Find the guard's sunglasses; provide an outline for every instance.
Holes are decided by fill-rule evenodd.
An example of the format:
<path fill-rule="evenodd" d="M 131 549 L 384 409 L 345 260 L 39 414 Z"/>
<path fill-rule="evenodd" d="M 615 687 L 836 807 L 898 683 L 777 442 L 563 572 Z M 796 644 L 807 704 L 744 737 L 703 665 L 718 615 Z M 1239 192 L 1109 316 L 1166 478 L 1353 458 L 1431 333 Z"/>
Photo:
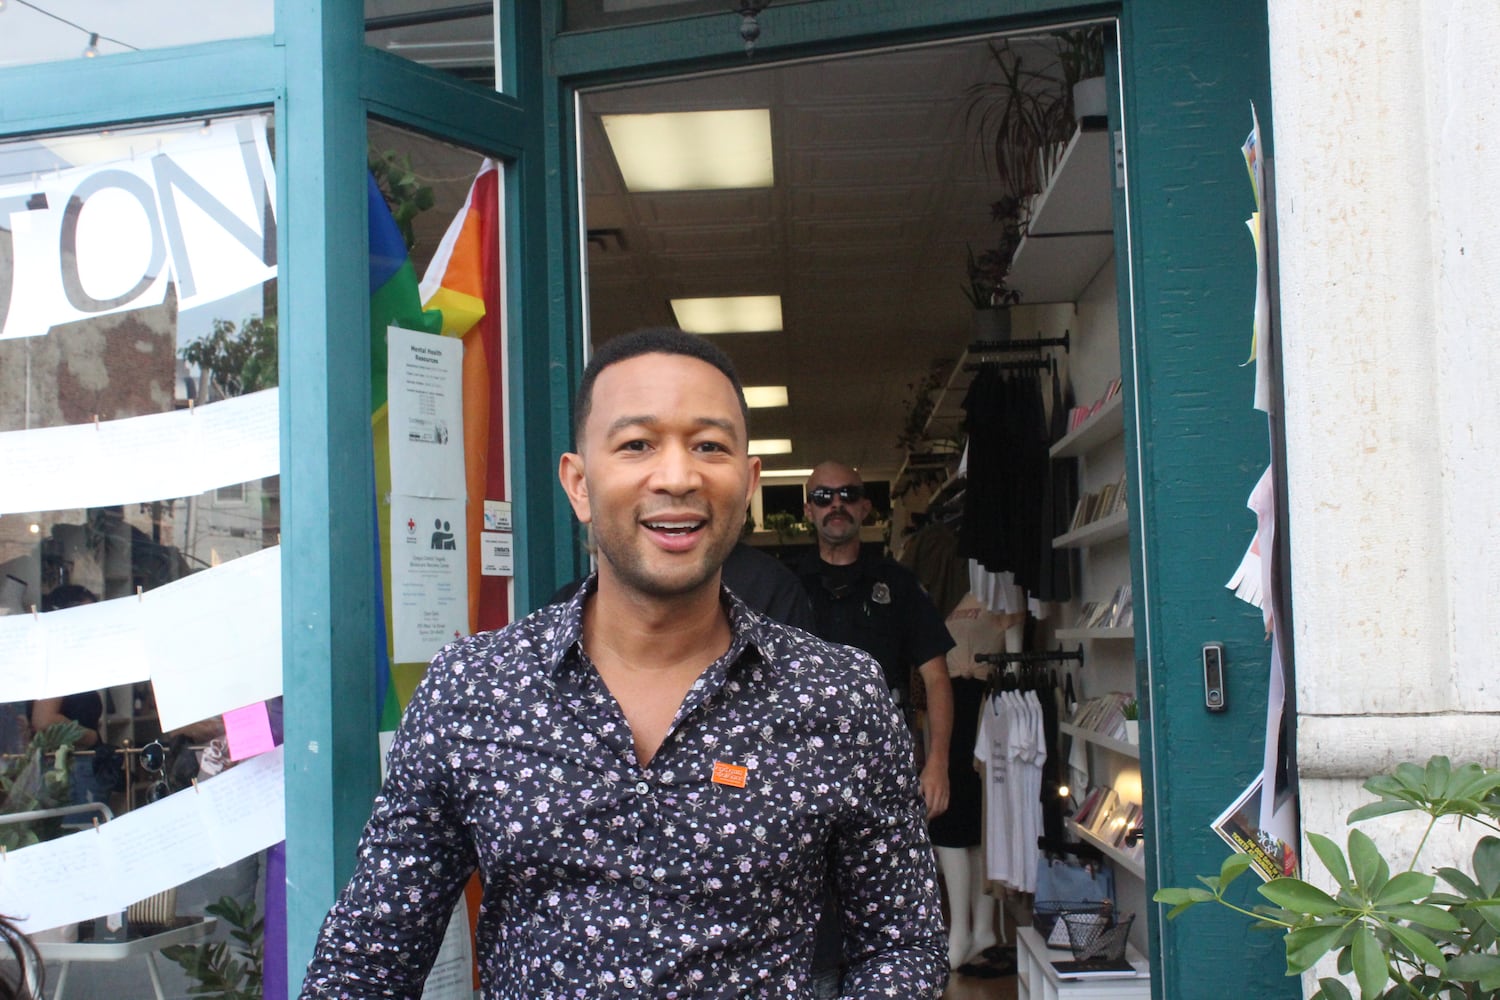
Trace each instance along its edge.
<path fill-rule="evenodd" d="M 832 504 L 835 496 L 845 504 L 854 504 L 865 498 L 865 491 L 863 485 L 853 484 L 835 487 L 821 486 L 809 491 L 808 497 L 814 505 L 821 508 L 826 508 Z"/>

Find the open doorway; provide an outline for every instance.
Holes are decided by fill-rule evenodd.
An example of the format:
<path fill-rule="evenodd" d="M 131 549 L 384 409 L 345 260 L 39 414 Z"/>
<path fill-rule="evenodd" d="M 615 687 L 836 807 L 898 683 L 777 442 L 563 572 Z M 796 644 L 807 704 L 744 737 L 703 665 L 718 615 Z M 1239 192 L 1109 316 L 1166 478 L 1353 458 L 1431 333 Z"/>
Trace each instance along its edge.
<path fill-rule="evenodd" d="M 595 345 L 638 327 L 692 323 L 684 300 L 775 297 L 769 321 L 732 331 L 726 308 L 714 313 L 715 339 L 733 358 L 746 386 L 785 390 L 779 404 L 751 411 L 751 438 L 765 443 L 763 495 L 752 508 L 758 542 L 782 550 L 811 542 L 766 519 L 796 508 L 795 495 L 811 466 L 828 458 L 849 464 L 886 491 L 881 523 L 868 526 L 867 540 L 897 553 L 961 480 L 967 394 L 987 365 L 1043 383 L 1048 422 L 1040 472 L 1019 487 L 1041 494 L 1050 446 L 1071 485 L 1062 520 L 1035 531 L 1035 545 L 1064 552 L 1070 584 L 1052 600 L 1032 602 L 1026 649 L 1070 648 L 1080 659 L 1055 663 L 1054 684 L 1072 672 L 1077 702 L 1113 698 L 1112 712 L 1135 697 L 1132 590 L 1121 397 L 1122 358 L 1114 209 L 1119 175 L 1106 103 L 1074 109 L 1069 82 L 1077 39 L 1090 39 L 1101 92 L 1105 41 L 1113 25 L 1071 25 L 1048 32 L 985 36 L 829 58 L 778 63 L 581 92 L 578 107 L 586 245 L 587 335 Z M 1138 750 L 1126 739 L 1087 730 L 1073 755 L 1056 743 L 1053 788 L 1066 823 L 1096 788 L 1115 802 L 1062 829 L 1061 841 L 1088 845 L 1116 866 L 1115 904 L 1140 916 L 1130 936 L 1139 954 L 1147 951 L 1144 845 L 1143 789 Z M 658 182 L 638 179 L 623 136 L 631 118 L 763 110 L 770 131 L 769 152 L 738 151 L 738 169 L 764 156 L 770 174 L 735 187 L 700 179 Z M 999 142 L 1007 89 L 1034 96 L 1036 116 L 1070 90 L 1061 127 L 1023 155 Z M 663 117 L 647 142 L 659 154 L 673 131 L 692 123 Z M 1007 334 L 987 327 L 992 308 L 1006 305 Z M 683 174 L 682 157 L 666 156 L 666 166 Z M 739 136 L 703 141 L 737 145 Z"/>

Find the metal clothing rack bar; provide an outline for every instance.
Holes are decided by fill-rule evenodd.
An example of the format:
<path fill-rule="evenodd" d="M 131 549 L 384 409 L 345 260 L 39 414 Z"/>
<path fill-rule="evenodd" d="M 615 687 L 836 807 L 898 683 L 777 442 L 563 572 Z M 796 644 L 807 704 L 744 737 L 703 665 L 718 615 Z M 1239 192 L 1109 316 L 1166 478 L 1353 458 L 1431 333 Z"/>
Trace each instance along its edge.
<path fill-rule="evenodd" d="M 1055 359 L 1049 357 L 1040 359 L 1028 359 L 1009 361 L 987 361 L 964 364 L 964 371 L 976 371 L 987 368 L 1003 371 L 1042 371 L 1055 372 L 1056 366 Z"/>
<path fill-rule="evenodd" d="M 1065 354 L 1070 352 L 1070 331 L 1066 330 L 1060 337 L 1005 341 L 974 341 L 967 348 L 969 354 L 981 354 L 1004 353 L 1037 350 L 1049 347 L 1062 347 Z"/>
<path fill-rule="evenodd" d="M 1082 647 L 1080 645 L 1076 650 L 1070 651 L 1061 650 L 981 653 L 975 654 L 975 662 L 987 664 L 1076 661 L 1081 665 L 1084 659 Z"/>

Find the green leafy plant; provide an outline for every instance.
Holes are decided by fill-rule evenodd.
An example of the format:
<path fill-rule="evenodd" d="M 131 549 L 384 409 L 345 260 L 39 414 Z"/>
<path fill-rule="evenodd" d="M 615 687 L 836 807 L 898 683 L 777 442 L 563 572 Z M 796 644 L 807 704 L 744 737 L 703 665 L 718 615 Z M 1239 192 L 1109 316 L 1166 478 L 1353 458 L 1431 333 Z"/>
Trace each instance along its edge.
<path fill-rule="evenodd" d="M 1139 704 L 1137 700 L 1133 699 L 1121 705 L 1121 713 L 1124 719 L 1128 721 L 1139 721 Z"/>
<path fill-rule="evenodd" d="M 192 996 L 217 998 L 221 1000 L 261 1000 L 264 963 L 264 923 L 253 900 L 243 904 L 227 894 L 205 908 L 207 912 L 228 924 L 235 947 L 222 940 L 189 945 L 176 945 L 161 949 L 164 956 L 180 966 L 195 983 L 187 991 Z"/>
<path fill-rule="evenodd" d="M 764 522 L 766 529 L 775 533 L 779 542 L 786 543 L 789 537 L 804 533 L 807 529 L 806 524 L 791 513 L 783 511 L 764 515 Z"/>
<path fill-rule="evenodd" d="M 419 175 L 411 168 L 410 157 L 392 150 L 380 152 L 372 149 L 368 151 L 367 163 L 402 235 L 409 252 L 416 247 L 414 223 L 416 216 L 434 206 L 435 198 L 432 188 L 422 183 Z"/>
<path fill-rule="evenodd" d="M 1103 76 L 1105 72 L 1104 49 L 1104 34 L 1102 25 L 1095 24 L 1057 32 L 1055 36 L 1058 66 L 1065 90 L 1069 119 L 1076 122 L 1076 115 L 1072 106 L 1072 87 L 1082 80 Z"/>
<path fill-rule="evenodd" d="M 192 342 L 180 350 L 180 356 L 190 363 L 199 365 L 223 397 L 233 397 L 276 386 L 278 378 L 277 327 L 276 316 L 272 314 L 264 317 L 250 317 L 238 326 L 230 320 L 214 319 L 211 333 Z"/>
<path fill-rule="evenodd" d="M 73 750 L 84 735 L 84 728 L 77 721 L 67 720 L 53 724 L 33 734 L 23 757 L 6 762 L 0 769 L 0 813 L 9 814 L 58 808 L 71 802 Z M 57 837 L 61 832 L 63 817 L 52 817 L 46 819 L 0 824 L 0 848 L 14 850 Z"/>
<path fill-rule="evenodd" d="M 954 363 L 950 357 L 932 360 L 926 373 L 918 380 L 907 384 L 907 389 L 911 396 L 906 400 L 907 414 L 896 443 L 897 447 L 910 451 L 919 448 L 926 440 L 927 425 L 936 404 L 934 394 L 944 387 L 947 376 Z"/>
<path fill-rule="evenodd" d="M 1337 886 L 1335 895 L 1298 878 L 1277 878 L 1257 888 L 1270 904 L 1247 909 L 1225 898 L 1226 889 L 1250 867 L 1250 858 L 1236 853 L 1225 860 L 1217 876 L 1198 876 L 1201 887 L 1160 889 L 1153 899 L 1171 906 L 1169 920 L 1198 904 L 1213 902 L 1255 919 L 1260 927 L 1284 930 L 1288 975 L 1305 973 L 1327 954 L 1336 952 L 1338 973 L 1355 977 L 1361 1000 L 1380 998 L 1439 998 L 1472 1000 L 1500 998 L 1500 838 L 1485 834 L 1474 847 L 1469 871 L 1441 866 L 1433 875 L 1417 869 L 1424 850 L 1439 821 L 1461 824 L 1466 820 L 1500 832 L 1500 772 L 1471 762 L 1455 768 L 1446 756 L 1433 756 L 1424 767 L 1404 762 L 1392 774 L 1373 777 L 1363 787 L 1379 799 L 1349 813 L 1349 824 L 1391 814 L 1416 811 L 1429 817 L 1408 867 L 1396 873 L 1373 839 L 1358 829 L 1349 831 L 1346 851 L 1328 837 L 1309 832 L 1308 841 Z M 1322 977 L 1312 1000 L 1352 1000 L 1354 994 L 1340 978 Z"/>

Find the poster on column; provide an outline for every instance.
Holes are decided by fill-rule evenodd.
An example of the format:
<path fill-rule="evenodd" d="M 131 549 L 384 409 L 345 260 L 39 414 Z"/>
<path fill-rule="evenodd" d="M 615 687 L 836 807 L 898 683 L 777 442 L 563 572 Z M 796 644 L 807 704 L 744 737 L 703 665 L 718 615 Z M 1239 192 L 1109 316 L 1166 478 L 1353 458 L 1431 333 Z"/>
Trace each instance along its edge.
<path fill-rule="evenodd" d="M 405 330 L 395 326 L 388 328 L 388 368 L 391 483 L 394 495 L 456 499 L 466 496 L 462 416 L 462 341 L 456 338 Z"/>
<path fill-rule="evenodd" d="M 392 613 L 395 661 L 399 663 L 426 663 L 444 645 L 468 632 L 467 545 L 464 518 L 464 501 L 393 496 L 391 504 L 392 572 Z"/>

